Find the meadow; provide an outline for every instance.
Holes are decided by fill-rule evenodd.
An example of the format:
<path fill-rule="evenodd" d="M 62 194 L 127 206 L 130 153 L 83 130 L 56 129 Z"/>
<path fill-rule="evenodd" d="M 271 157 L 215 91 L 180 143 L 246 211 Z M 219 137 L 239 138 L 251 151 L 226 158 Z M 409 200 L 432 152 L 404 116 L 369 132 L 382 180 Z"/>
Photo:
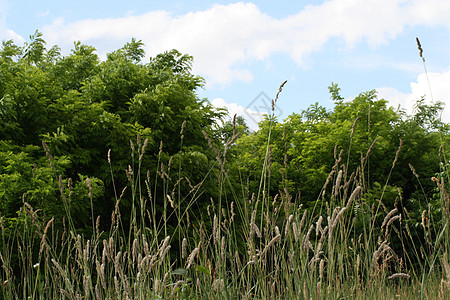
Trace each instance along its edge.
<path fill-rule="evenodd" d="M 258 132 L 248 133 L 238 117 L 217 130 L 211 120 L 220 115 L 193 95 L 202 80 L 189 74 L 191 58 L 174 51 L 159 55 L 147 65 L 139 64 L 141 44 L 135 40 L 108 56 L 107 62 L 99 63 L 91 48 L 78 44 L 70 57 L 53 60 L 48 51 L 35 54 L 44 43 L 37 35 L 27 51 L 3 42 L 2 61 L 17 82 L 36 83 L 36 95 L 61 93 L 53 97 L 25 97 L 16 86 L 0 85 L 1 91 L 11 93 L 1 99 L 0 108 L 16 114 L 16 118 L 0 122 L 2 132 L 0 157 L 5 158 L 0 165 L 1 218 L 0 293 L 2 299 L 383 299 L 450 299 L 449 230 L 448 226 L 450 207 L 447 186 L 450 179 L 445 147 L 448 127 L 435 118 L 440 105 L 428 106 L 419 100 L 415 116 L 411 119 L 390 108 L 372 92 L 362 94 L 350 102 L 343 101 L 335 84 L 329 88 L 337 107 L 329 113 L 316 105 L 282 122 L 277 122 L 274 112 L 263 121 Z M 29 103 L 36 99 L 43 102 L 28 107 L 44 118 L 32 122 L 20 113 L 18 102 Z M 13 51 L 25 51 L 26 55 L 17 61 L 5 59 Z M 156 88 L 130 87 L 132 83 L 141 84 L 137 77 Z M 173 112 L 180 102 L 191 105 L 181 112 Z M 160 108 L 160 117 L 167 116 L 162 121 L 151 115 Z M 273 100 L 272 109 L 279 98 L 284 82 Z M 124 96 L 125 87 L 133 91 Z M 161 102 L 164 107 L 151 106 Z"/>

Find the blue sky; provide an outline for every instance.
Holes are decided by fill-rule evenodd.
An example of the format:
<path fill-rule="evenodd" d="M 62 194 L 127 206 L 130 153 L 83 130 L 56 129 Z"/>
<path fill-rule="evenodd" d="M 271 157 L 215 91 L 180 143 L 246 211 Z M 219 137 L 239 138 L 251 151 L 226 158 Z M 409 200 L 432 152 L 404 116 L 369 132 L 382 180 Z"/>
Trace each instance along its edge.
<path fill-rule="evenodd" d="M 134 37 L 143 41 L 147 55 L 152 56 L 166 50 L 175 49 L 194 56 L 194 72 L 208 80 L 205 89 L 199 91 L 199 97 L 207 98 L 215 105 L 228 107 L 231 113 L 237 113 L 246 117 L 251 127 L 255 128 L 254 120 L 259 120 L 267 100 L 274 97 L 281 82 L 288 80 L 278 102 L 280 120 L 316 102 L 331 109 L 332 105 L 327 88 L 333 82 L 340 85 L 344 97 L 350 99 L 361 92 L 376 89 L 380 98 L 386 98 L 394 108 L 400 105 L 411 114 L 414 101 L 425 95 L 431 101 L 430 91 L 422 62 L 418 55 L 415 38 L 419 37 L 423 47 L 433 99 L 450 104 L 450 0 L 391 0 L 265 1 L 239 2 L 235 1 L 148 1 L 140 0 L 118 1 L 44 1 L 0 0 L 0 40 L 14 39 L 20 45 L 37 29 L 43 33 L 49 47 L 55 44 L 61 47 L 64 54 L 69 54 L 75 40 L 95 47 L 101 57 L 119 48 Z M 450 107 L 442 115 L 444 121 L 450 122 Z"/>

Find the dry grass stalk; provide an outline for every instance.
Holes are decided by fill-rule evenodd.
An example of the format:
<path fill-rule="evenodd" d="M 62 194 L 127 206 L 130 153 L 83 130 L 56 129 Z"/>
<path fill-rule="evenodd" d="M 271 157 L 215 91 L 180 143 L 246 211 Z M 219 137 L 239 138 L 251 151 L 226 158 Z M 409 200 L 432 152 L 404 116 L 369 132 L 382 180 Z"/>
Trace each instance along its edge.
<path fill-rule="evenodd" d="M 395 208 L 391 210 L 386 216 L 381 226 L 382 227 L 384 227 L 393 215 L 399 211 L 397 210 L 399 209 Z"/>
<path fill-rule="evenodd" d="M 213 241 L 214 245 L 216 245 L 218 241 L 220 234 L 220 232 L 218 232 L 219 228 L 218 223 L 218 219 L 216 214 L 214 214 L 213 221 L 213 227 L 212 231 Z"/>
<path fill-rule="evenodd" d="M 326 190 L 328 185 L 332 178 L 335 172 L 335 170 L 332 170 L 329 174 L 327 178 L 323 187 L 322 188 L 322 197 L 325 197 Z"/>
<path fill-rule="evenodd" d="M 265 247 L 261 253 L 260 256 L 260 258 L 263 258 L 267 252 L 274 243 L 280 239 L 281 239 L 281 235 L 277 234 L 279 235 L 277 235 L 273 238 L 270 241 Z"/>
<path fill-rule="evenodd" d="M 359 115 L 355 120 L 352 126 L 351 132 L 350 139 L 353 137 L 354 131 L 355 128 L 358 121 L 361 117 Z"/>
<path fill-rule="evenodd" d="M 299 236 L 298 230 L 296 222 L 292 222 L 292 228 L 295 241 L 296 242 L 298 242 Z"/>
<path fill-rule="evenodd" d="M 249 231 L 250 229 L 249 235 L 249 239 L 252 240 L 253 238 L 255 228 L 254 230 L 254 228 L 256 216 L 256 210 L 253 210 L 252 213 L 251 217 L 250 226 Z"/>
<path fill-rule="evenodd" d="M 375 145 L 378 140 L 378 138 L 376 138 L 372 143 L 369 148 L 367 152 L 365 158 L 364 156 L 362 160 L 362 164 L 363 166 L 365 162 L 369 157 L 369 156 L 371 153 Z"/>
<path fill-rule="evenodd" d="M 400 141 L 398 149 L 396 153 L 395 158 L 392 164 L 392 169 L 394 168 L 398 159 L 403 143 L 403 141 L 401 138 Z"/>
<path fill-rule="evenodd" d="M 335 183 L 335 189 L 333 195 L 334 198 L 337 198 L 339 191 L 342 178 L 343 172 L 342 170 L 339 170 Z"/>
<path fill-rule="evenodd" d="M 338 213 L 333 221 L 331 228 L 332 229 L 334 229 L 337 225 L 337 224 L 341 219 L 344 212 L 346 211 L 347 207 L 342 207 L 344 208 L 340 209 L 339 213 Z"/>
<path fill-rule="evenodd" d="M 223 262 L 225 259 L 226 242 L 226 239 L 224 235 L 221 240 L 221 258 Z"/>
<path fill-rule="evenodd" d="M 346 208 L 349 208 L 356 197 L 357 197 L 361 190 L 361 186 L 357 186 L 353 192 L 352 193 L 346 205 Z"/>
<path fill-rule="evenodd" d="M 313 228 L 314 230 L 314 226 L 312 223 L 307 233 L 304 237 L 302 243 L 302 248 L 305 252 L 306 251 L 309 249 L 313 250 L 313 247 L 311 242 L 310 241 L 310 236 L 312 232 Z"/>
<path fill-rule="evenodd" d="M 42 145 L 47 157 L 48 157 L 48 158 L 50 162 L 50 168 L 53 169 L 53 158 L 51 154 L 47 144 L 46 145 L 45 141 L 42 141 Z"/>
<path fill-rule="evenodd" d="M 180 285 L 184 283 L 184 281 L 182 280 L 180 280 L 176 282 L 172 290 L 171 295 L 172 296 L 176 293 Z"/>
<path fill-rule="evenodd" d="M 200 241 L 198 245 L 196 248 L 195 248 L 189 256 L 188 259 L 188 263 L 186 269 L 189 269 L 190 267 L 193 263 L 195 258 L 198 254 L 200 249 L 201 243 Z"/>
<path fill-rule="evenodd" d="M 166 237 L 163 241 L 161 246 L 158 252 L 159 252 L 160 257 L 161 261 L 163 259 L 165 254 L 167 253 L 166 249 L 170 240 L 170 236 L 166 236 Z"/>
<path fill-rule="evenodd" d="M 389 280 L 397 278 L 401 278 L 410 279 L 410 275 L 409 275 L 405 273 L 396 273 L 388 277 Z"/>
<path fill-rule="evenodd" d="M 46 240 L 47 233 L 50 226 L 53 222 L 54 221 L 54 217 L 52 217 L 52 218 L 47 224 L 44 230 L 44 233 L 43 233 L 40 245 L 39 255 L 41 255 L 41 254 L 43 250 L 45 245 L 47 244 L 45 240 Z"/>
<path fill-rule="evenodd" d="M 183 238 L 182 243 L 182 258 L 184 259 L 186 256 L 187 240 L 186 238 Z"/>
<path fill-rule="evenodd" d="M 167 198 L 169 202 L 172 209 L 175 209 L 175 206 L 173 201 L 171 197 L 169 196 L 171 195 L 167 195 Z"/>

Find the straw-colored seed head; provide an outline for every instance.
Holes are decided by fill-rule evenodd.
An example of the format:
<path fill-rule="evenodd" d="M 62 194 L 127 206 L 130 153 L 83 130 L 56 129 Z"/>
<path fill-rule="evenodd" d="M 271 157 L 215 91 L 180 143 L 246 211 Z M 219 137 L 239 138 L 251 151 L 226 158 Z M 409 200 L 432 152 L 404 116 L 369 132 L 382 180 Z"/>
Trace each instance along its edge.
<path fill-rule="evenodd" d="M 410 277 L 410 275 L 403 273 L 396 273 L 388 277 L 389 280 L 397 278 L 402 278 L 409 279 Z"/>
<path fill-rule="evenodd" d="M 186 255 L 187 239 L 185 238 L 183 238 L 182 243 L 182 258 L 184 259 Z"/>
<path fill-rule="evenodd" d="M 384 227 L 393 215 L 399 211 L 397 210 L 399 209 L 395 208 L 391 210 L 386 216 L 383 222 L 381 227 Z"/>
<path fill-rule="evenodd" d="M 166 252 L 165 251 L 165 250 L 169 242 L 170 238 L 170 236 L 167 236 L 162 243 L 162 245 L 159 250 L 160 256 L 161 260 Z"/>
<path fill-rule="evenodd" d="M 224 235 L 221 240 L 221 256 L 223 262 L 225 259 L 225 253 L 226 239 Z"/>
<path fill-rule="evenodd" d="M 423 210 L 421 218 L 422 220 L 421 224 L 424 229 L 426 229 L 425 219 L 426 217 L 426 210 Z"/>
<path fill-rule="evenodd" d="M 298 242 L 299 237 L 297 225 L 295 222 L 292 222 L 293 235 L 294 235 L 295 242 Z"/>
<path fill-rule="evenodd" d="M 199 251 L 199 247 L 195 248 L 191 254 L 189 255 L 188 259 L 188 263 L 186 269 L 189 269 L 193 262 Z"/>

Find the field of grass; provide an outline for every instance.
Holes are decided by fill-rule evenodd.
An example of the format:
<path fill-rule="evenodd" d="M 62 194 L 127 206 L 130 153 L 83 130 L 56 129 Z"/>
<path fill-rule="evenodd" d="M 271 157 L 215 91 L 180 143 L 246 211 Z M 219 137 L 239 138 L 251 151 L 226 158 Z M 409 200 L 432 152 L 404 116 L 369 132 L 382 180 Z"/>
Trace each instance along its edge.
<path fill-rule="evenodd" d="M 166 184 L 164 171 L 143 175 L 139 167 L 146 145 L 138 137 L 135 156 L 140 158 L 127 172 L 133 200 L 130 221 L 125 223 L 119 206 L 122 196 L 116 198 L 116 208 L 111 213 L 111 229 L 101 232 L 101 218 L 92 216 L 94 230 L 90 233 L 76 232 L 68 213 L 62 231 L 55 230 L 55 222 L 25 203 L 16 223 L 1 219 L 2 247 L 1 251 L 0 292 L 2 299 L 249 299 L 447 299 L 450 291 L 450 268 L 447 255 L 449 248 L 449 201 L 445 186 L 448 181 L 446 168 L 441 179 L 433 178 L 440 191 L 442 207 L 423 210 L 421 226 L 411 226 L 409 212 L 399 207 L 386 207 L 383 203 L 383 193 L 370 207 L 365 200 L 369 193 L 365 183 L 365 161 L 370 154 L 369 148 L 356 173 L 347 174 L 345 158 L 335 152 L 335 163 L 314 208 L 303 209 L 300 199 L 293 199 L 287 189 L 272 197 L 267 196 L 265 187 L 270 178 L 267 168 L 269 161 L 269 147 L 263 163 L 260 189 L 250 192 L 247 198 L 237 194 L 234 199 L 212 199 L 205 216 L 194 216 L 191 208 L 202 191 L 202 185 L 195 186 L 186 197 L 172 199 L 170 191 L 162 195 L 154 194 L 153 184 L 158 180 Z M 224 156 L 217 156 L 221 171 L 218 183 L 219 191 L 227 188 Z M 431 209 L 442 210 L 442 222 L 433 221 Z M 60 177 L 61 199 L 68 207 L 71 201 L 64 196 L 64 186 Z M 178 220 L 176 226 L 167 226 L 167 218 Z M 157 205 L 163 205 L 163 216 L 157 216 Z M 392 164 L 393 169 L 397 159 L 396 155 Z M 402 200 L 400 194 L 396 205 Z M 90 185 L 87 178 L 88 194 Z"/>

